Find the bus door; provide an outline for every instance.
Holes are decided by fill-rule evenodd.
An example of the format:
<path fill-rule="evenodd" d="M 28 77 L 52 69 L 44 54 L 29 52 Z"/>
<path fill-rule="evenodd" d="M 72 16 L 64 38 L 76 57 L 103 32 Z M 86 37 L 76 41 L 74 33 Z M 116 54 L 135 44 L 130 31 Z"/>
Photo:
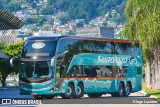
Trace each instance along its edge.
<path fill-rule="evenodd" d="M 64 80 L 64 78 L 68 77 L 67 76 L 66 74 L 67 70 L 67 67 L 65 63 L 64 62 L 64 57 L 66 53 L 66 51 L 62 52 L 58 55 L 56 62 L 56 82 L 58 83 L 57 86 L 59 89 L 62 84 Z"/>
<path fill-rule="evenodd" d="M 59 89 L 64 79 L 63 77 L 64 71 L 64 67 L 62 66 L 58 66 L 56 72 L 56 82 L 58 83 L 57 86 Z"/>

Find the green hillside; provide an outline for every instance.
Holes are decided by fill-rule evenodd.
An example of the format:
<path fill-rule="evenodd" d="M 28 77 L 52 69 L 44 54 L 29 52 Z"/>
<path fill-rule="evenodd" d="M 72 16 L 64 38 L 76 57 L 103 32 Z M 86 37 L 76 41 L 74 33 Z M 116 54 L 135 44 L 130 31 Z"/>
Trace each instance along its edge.
<path fill-rule="evenodd" d="M 127 0 L 0 0 L 0 7 L 10 11 L 13 12 L 20 11 L 18 10 L 23 10 L 27 8 L 31 7 L 37 10 L 38 11 L 37 14 L 45 15 L 49 15 L 54 14 L 61 11 L 66 12 L 68 13 L 68 17 L 66 17 L 66 20 L 77 19 L 84 18 L 87 22 L 91 19 L 104 14 L 108 12 L 111 12 L 113 9 L 120 14 L 120 17 L 109 17 L 114 19 L 113 20 L 117 22 L 121 22 L 124 20 L 123 13 L 125 7 L 126 1 Z M 44 2 L 42 1 L 47 1 L 46 6 L 38 7 L 39 2 Z"/>

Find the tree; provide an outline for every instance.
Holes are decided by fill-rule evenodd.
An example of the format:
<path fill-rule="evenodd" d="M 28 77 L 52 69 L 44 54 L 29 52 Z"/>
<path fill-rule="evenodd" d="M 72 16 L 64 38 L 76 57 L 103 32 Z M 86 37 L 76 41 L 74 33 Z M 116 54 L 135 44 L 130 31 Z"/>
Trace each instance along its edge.
<path fill-rule="evenodd" d="M 2 84 L 2 87 L 5 87 L 6 86 L 5 82 L 8 75 L 14 72 L 14 73 L 18 73 L 18 66 L 15 66 L 12 68 L 9 62 L 9 60 L 4 59 L 0 59 L 0 80 Z M 3 43 L 0 43 L 1 50 L 2 49 L 3 49 L 2 51 L 11 58 L 21 53 L 21 52 L 24 42 L 22 42 L 18 43 L 9 45 L 6 45 L 5 48 Z"/>
<path fill-rule="evenodd" d="M 1 42 L 0 43 L 0 50 L 4 49 L 5 47 L 5 43 Z"/>
<path fill-rule="evenodd" d="M 94 0 L 94 3 L 93 0 L 47 0 L 47 5 L 43 4 L 42 8 L 37 7 L 36 5 L 40 0 L 4 0 L 0 0 L 0 7 L 10 11 L 11 12 L 15 12 L 19 10 L 22 10 L 22 7 L 32 7 L 38 10 L 37 13 L 37 14 L 48 15 L 52 15 L 57 13 L 58 12 L 67 12 L 69 15 L 69 20 L 76 19 L 86 19 L 87 24 L 91 19 L 92 19 L 98 16 L 105 14 L 113 9 L 117 10 L 117 13 L 120 13 L 120 17 L 122 17 L 122 21 L 124 21 L 123 16 L 123 12 L 122 12 L 124 9 L 126 0 Z M 28 19 L 27 24 L 31 22 Z M 118 22 L 120 21 L 118 20 L 113 20 Z M 35 23 L 34 21 L 33 23 Z"/>
<path fill-rule="evenodd" d="M 158 78 L 158 73 L 160 73 L 160 69 L 159 61 L 160 63 L 159 55 L 158 55 L 160 51 L 159 52 L 160 46 L 160 30 L 159 32 L 160 26 L 160 4 L 159 0 L 128 0 L 125 10 L 125 15 L 127 20 L 125 26 L 125 27 L 122 33 L 123 37 L 135 40 L 135 39 L 140 41 L 143 51 L 144 58 L 146 62 L 146 71 L 147 77 L 146 81 L 148 86 L 150 85 L 150 82 L 153 86 L 153 88 L 156 88 L 156 81 L 160 81 L 159 76 Z M 152 77 L 151 75 L 152 73 Z M 150 78 L 151 76 L 151 80 Z"/>
<path fill-rule="evenodd" d="M 0 59 L 0 80 L 2 84 L 2 87 L 6 87 L 6 83 L 5 82 L 8 75 L 12 72 L 13 72 L 8 60 L 6 59 Z"/>
<path fill-rule="evenodd" d="M 61 12 L 57 14 L 56 17 L 56 18 L 60 20 L 64 23 L 66 23 L 69 19 L 69 14 L 66 12 Z"/>
<path fill-rule="evenodd" d="M 6 46 L 3 50 L 3 52 L 11 58 L 21 53 L 22 48 L 24 44 L 23 40 L 22 42 L 19 42 L 15 44 L 11 44 Z"/>

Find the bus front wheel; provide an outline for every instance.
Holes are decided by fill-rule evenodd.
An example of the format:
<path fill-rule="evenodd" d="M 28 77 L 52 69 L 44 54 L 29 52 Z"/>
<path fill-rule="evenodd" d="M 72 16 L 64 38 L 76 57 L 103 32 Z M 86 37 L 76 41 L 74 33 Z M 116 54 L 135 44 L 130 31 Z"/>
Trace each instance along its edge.
<path fill-rule="evenodd" d="M 69 84 L 65 94 L 64 94 L 60 96 L 64 99 L 70 99 L 73 95 L 74 90 L 74 86 L 71 84 Z"/>
<path fill-rule="evenodd" d="M 79 83 L 77 86 L 77 89 L 74 91 L 73 98 L 81 98 L 82 97 L 84 93 L 84 89 L 82 84 Z"/>

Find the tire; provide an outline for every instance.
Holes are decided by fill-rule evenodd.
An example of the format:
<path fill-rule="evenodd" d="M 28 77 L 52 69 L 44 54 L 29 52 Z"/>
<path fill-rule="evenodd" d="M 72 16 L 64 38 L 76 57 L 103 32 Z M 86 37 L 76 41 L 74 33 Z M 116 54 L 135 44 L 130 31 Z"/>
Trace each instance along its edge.
<path fill-rule="evenodd" d="M 81 98 L 84 94 L 84 89 L 82 84 L 78 84 L 77 89 L 78 90 L 75 90 L 73 94 L 73 98 Z M 77 91 L 78 91 L 78 92 L 77 93 Z"/>
<path fill-rule="evenodd" d="M 44 96 L 37 95 L 33 95 L 33 98 L 36 99 L 44 99 Z"/>
<path fill-rule="evenodd" d="M 125 89 L 123 84 L 121 83 L 120 83 L 118 91 L 118 97 L 123 97 L 125 94 Z"/>
<path fill-rule="evenodd" d="M 52 95 L 46 95 L 45 98 L 48 99 L 52 99 L 56 96 Z"/>
<path fill-rule="evenodd" d="M 130 94 L 130 92 L 131 88 L 129 83 L 127 83 L 125 89 L 125 93 L 124 93 L 127 98 Z"/>
<path fill-rule="evenodd" d="M 74 90 L 74 86 L 71 84 L 69 84 L 67 90 L 68 91 L 64 94 L 60 96 L 64 99 L 71 99 L 69 98 L 73 97 Z"/>
<path fill-rule="evenodd" d="M 98 98 L 102 96 L 102 94 L 88 94 L 88 97 L 91 98 Z"/>
<path fill-rule="evenodd" d="M 111 96 L 114 97 L 121 97 L 125 96 L 125 89 L 123 84 L 121 82 L 118 89 L 118 92 L 116 93 L 112 93 Z"/>

